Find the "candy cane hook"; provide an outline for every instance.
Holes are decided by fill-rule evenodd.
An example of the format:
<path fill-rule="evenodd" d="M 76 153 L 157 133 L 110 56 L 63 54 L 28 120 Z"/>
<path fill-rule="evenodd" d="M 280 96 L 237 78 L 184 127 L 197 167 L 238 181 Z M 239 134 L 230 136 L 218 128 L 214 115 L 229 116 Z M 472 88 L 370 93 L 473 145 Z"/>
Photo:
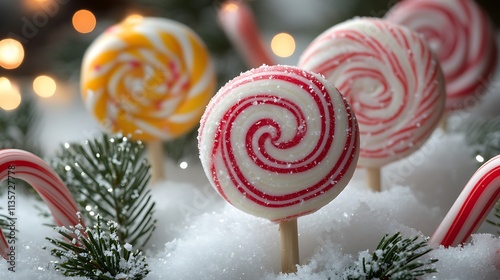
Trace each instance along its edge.
<path fill-rule="evenodd" d="M 439 244 L 446 246 L 454 246 L 466 242 L 482 223 L 495 204 L 500 198 L 500 156 L 496 156 L 480 167 L 473 175 L 433 235 L 430 239 L 430 243 Z"/>
<path fill-rule="evenodd" d="M 48 206 L 58 226 L 74 226 L 80 223 L 83 224 L 77 215 L 78 210 L 77 205 L 68 189 L 50 166 L 40 158 L 33 154 L 22 150 L 12 149 L 0 150 L 0 181 L 9 180 L 9 191 L 12 191 L 10 182 L 19 179 L 25 181 L 34 188 Z M 0 255 L 7 260 L 9 249 L 9 245 L 3 233 L 0 230 Z"/>

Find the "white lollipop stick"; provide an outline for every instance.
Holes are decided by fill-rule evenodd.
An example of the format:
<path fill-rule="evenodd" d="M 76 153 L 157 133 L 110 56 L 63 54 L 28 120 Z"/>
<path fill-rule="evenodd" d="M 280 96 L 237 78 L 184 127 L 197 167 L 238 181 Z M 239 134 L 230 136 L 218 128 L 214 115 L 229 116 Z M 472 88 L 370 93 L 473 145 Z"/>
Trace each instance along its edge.
<path fill-rule="evenodd" d="M 25 151 L 13 149 L 0 150 L 0 182 L 6 180 L 10 181 L 20 179 L 25 181 L 33 187 L 48 206 L 58 226 L 73 226 L 84 223 L 77 217 L 78 208 L 69 190 L 50 166 L 41 159 L 33 154 Z M 9 246 L 2 232 L 0 230 L 0 255 L 6 259 L 9 251 Z"/>
<path fill-rule="evenodd" d="M 500 198 L 500 156 L 496 156 L 480 167 L 471 178 L 433 235 L 430 239 L 430 243 L 439 244 L 446 246 L 454 246 L 466 242 L 482 223 L 495 204 Z"/>

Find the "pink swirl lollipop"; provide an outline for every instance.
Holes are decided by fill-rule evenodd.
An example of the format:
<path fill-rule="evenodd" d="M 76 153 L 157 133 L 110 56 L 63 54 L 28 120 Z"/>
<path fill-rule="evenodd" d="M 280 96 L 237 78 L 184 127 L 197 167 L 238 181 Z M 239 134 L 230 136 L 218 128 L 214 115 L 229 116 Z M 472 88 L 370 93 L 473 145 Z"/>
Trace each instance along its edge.
<path fill-rule="evenodd" d="M 77 217 L 78 208 L 70 192 L 50 166 L 37 156 L 25 151 L 13 149 L 0 150 L 0 181 L 17 179 L 21 179 L 27 182 L 33 187 L 48 206 L 58 226 L 74 226 L 83 222 Z M 0 255 L 7 260 L 9 251 L 9 244 L 0 230 Z M 12 190 L 9 182 L 9 195 Z"/>
<path fill-rule="evenodd" d="M 447 92 L 446 111 L 461 109 L 474 104 L 469 97 L 476 94 L 484 88 L 496 68 L 496 47 L 494 30 L 490 21 L 487 16 L 473 0 L 406 0 L 395 5 L 386 15 L 387 20 L 407 26 L 424 36 L 440 62 L 445 76 Z"/>
<path fill-rule="evenodd" d="M 466 242 L 482 223 L 495 204 L 500 198 L 500 156 L 496 156 L 481 166 L 470 179 L 457 199 L 429 241 L 435 244 L 440 244 L 446 246 L 454 246 Z"/>
<path fill-rule="evenodd" d="M 439 65 L 422 38 L 408 29 L 383 20 L 367 18 L 357 18 L 336 25 L 322 33 L 306 48 L 299 61 L 299 67 L 323 74 L 330 81 L 335 84 L 339 90 L 350 102 L 358 120 L 360 131 L 360 154 L 359 165 L 375 172 L 376 179 L 371 184 L 375 190 L 380 190 L 379 168 L 389 163 L 402 158 L 417 150 L 429 137 L 437 125 L 442 115 L 445 97 L 444 82 Z"/>
<path fill-rule="evenodd" d="M 222 87 L 210 102 L 202 118 L 199 133 L 199 142 L 200 158 L 206 174 L 214 187 L 225 200 L 242 211 L 280 223 L 283 239 L 283 226 L 291 222 L 297 236 L 296 218 L 317 211 L 336 197 L 348 183 L 353 174 L 358 157 L 359 143 L 357 122 L 347 102 L 341 95 L 324 77 L 295 67 L 294 66 L 264 66 L 245 72 Z M 297 257 L 288 265 L 282 264 L 284 272 L 294 271 L 298 258 L 298 250 Z"/>

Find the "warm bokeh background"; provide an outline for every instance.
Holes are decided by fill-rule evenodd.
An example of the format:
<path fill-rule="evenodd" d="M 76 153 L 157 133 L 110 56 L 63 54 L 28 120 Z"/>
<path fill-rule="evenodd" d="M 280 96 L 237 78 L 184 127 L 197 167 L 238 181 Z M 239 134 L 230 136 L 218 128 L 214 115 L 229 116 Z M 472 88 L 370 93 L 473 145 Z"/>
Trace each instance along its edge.
<path fill-rule="evenodd" d="M 132 14 L 168 17 L 187 24 L 200 34 L 218 60 L 219 73 L 222 79 L 240 72 L 244 67 L 230 46 L 221 30 L 217 24 L 216 11 L 223 1 L 217 0 L 117 0 L 95 1 L 69 0 L 1 0 L 0 5 L 0 40 L 7 38 L 14 38 L 21 42 L 25 50 L 24 62 L 17 69 L 7 70 L 0 67 L 0 76 L 32 76 L 47 72 L 65 79 L 79 71 L 79 65 L 83 52 L 93 39 L 108 26 L 119 21 Z M 382 16 L 397 0 L 374 0 L 370 1 L 354 0 L 350 1 L 334 0 L 275 0 L 271 1 L 255 0 L 248 2 L 255 12 L 265 37 L 269 39 L 278 32 L 286 32 L 299 39 L 308 40 L 335 23 L 357 16 Z M 91 32 L 82 34 L 75 30 L 72 21 L 74 14 L 83 9 L 90 11 L 96 17 L 96 26 Z M 478 0 L 479 4 L 488 12 L 495 23 L 500 26 L 500 2 L 492 0 Z M 297 50 L 302 46 L 298 41 Z"/>

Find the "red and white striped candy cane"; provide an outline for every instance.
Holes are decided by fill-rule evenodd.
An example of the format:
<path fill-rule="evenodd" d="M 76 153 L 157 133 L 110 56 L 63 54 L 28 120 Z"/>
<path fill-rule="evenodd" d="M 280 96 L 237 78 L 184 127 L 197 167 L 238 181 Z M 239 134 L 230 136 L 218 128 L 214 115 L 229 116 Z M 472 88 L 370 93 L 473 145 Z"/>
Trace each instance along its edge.
<path fill-rule="evenodd" d="M 446 246 L 454 246 L 466 242 L 482 223 L 495 204 L 500 198 L 500 156 L 496 156 L 480 167 L 471 178 L 433 235 L 430 239 L 430 243 L 439 244 Z"/>
<path fill-rule="evenodd" d="M 77 216 L 78 209 L 77 205 L 68 189 L 49 165 L 41 159 L 35 155 L 26 151 L 14 149 L 5 149 L 0 151 L 0 182 L 6 180 L 13 178 L 25 181 L 33 187 L 48 206 L 58 226 L 74 226 L 79 223 L 84 224 Z M 0 230 L 0 255 L 7 260 L 7 254 L 9 251 L 9 246 L 2 232 Z"/>
<path fill-rule="evenodd" d="M 258 67 L 264 64 L 269 65 L 275 65 L 276 63 L 265 46 L 259 32 L 258 28 L 251 10 L 243 1 L 229 1 L 222 6 L 218 13 L 219 21 L 221 26 L 232 43 L 243 58 L 248 66 L 252 68 Z"/>

